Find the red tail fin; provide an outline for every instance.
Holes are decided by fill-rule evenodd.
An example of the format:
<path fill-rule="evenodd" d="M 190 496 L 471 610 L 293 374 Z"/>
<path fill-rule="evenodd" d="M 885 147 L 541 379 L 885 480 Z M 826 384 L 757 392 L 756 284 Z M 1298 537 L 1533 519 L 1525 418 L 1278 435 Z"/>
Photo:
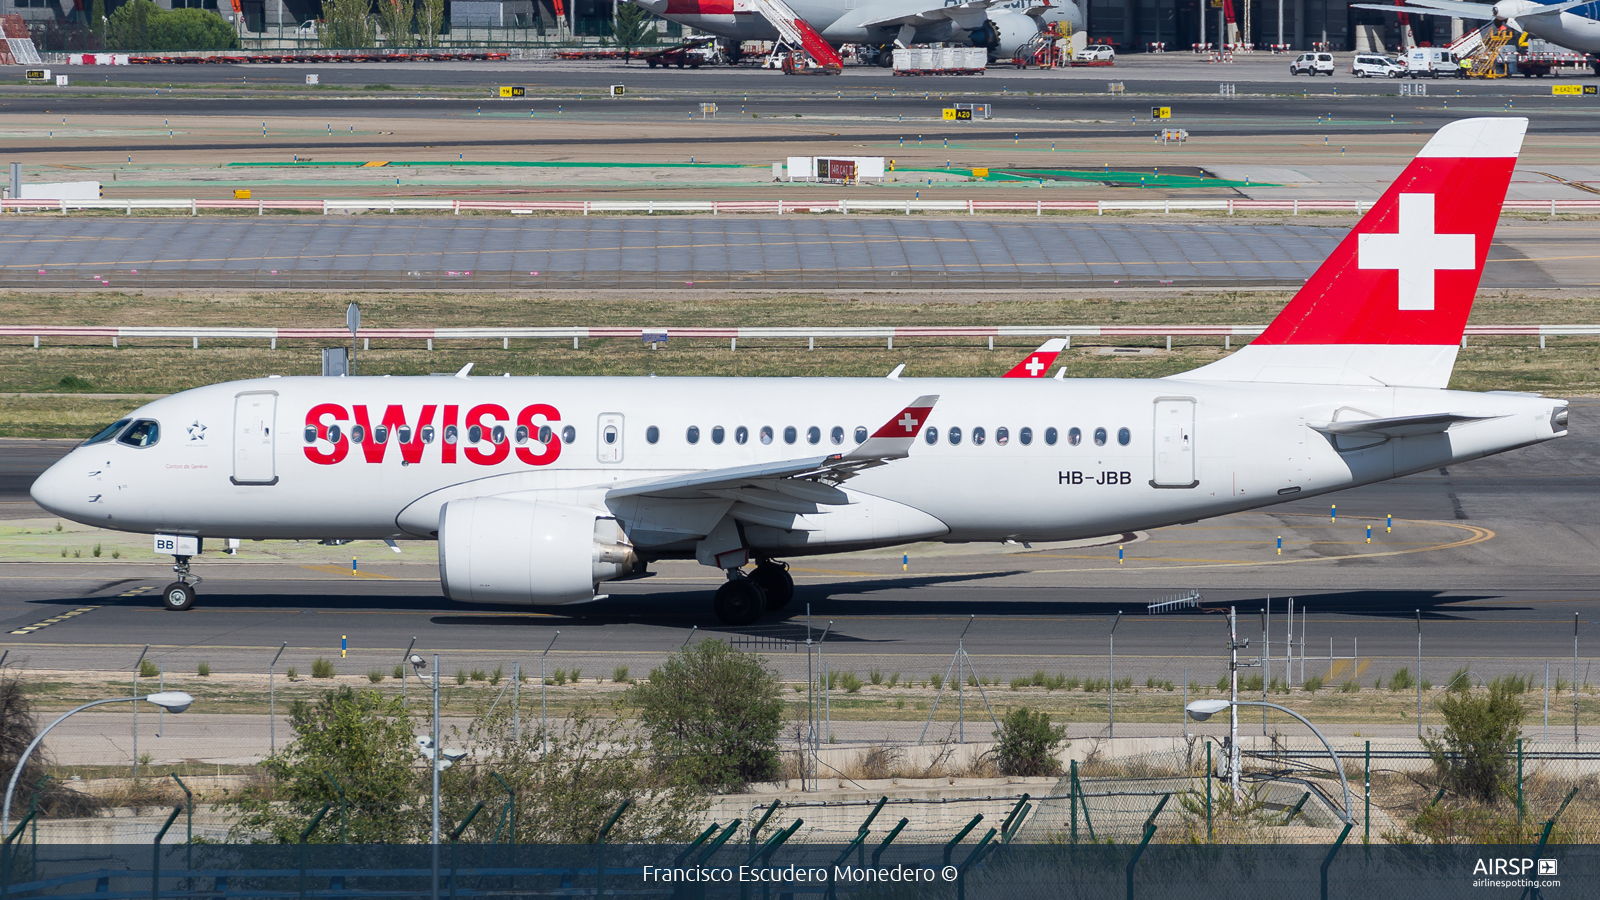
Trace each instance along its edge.
<path fill-rule="evenodd" d="M 1448 381 L 1527 124 L 1526 118 L 1480 118 L 1456 121 L 1441 128 L 1258 339 L 1229 358 L 1178 377 L 1229 380 L 1376 384 L 1443 387 Z"/>
<path fill-rule="evenodd" d="M 1042 378 L 1046 376 L 1051 366 L 1066 345 L 1068 339 L 1056 338 L 1048 340 L 1035 351 L 1002 376 L 1006 378 Z"/>

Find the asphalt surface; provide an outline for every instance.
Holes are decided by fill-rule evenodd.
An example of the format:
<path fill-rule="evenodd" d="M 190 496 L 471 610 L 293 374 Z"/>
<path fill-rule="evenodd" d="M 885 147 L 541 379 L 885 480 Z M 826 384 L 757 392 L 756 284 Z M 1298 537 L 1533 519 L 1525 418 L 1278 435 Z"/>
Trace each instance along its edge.
<path fill-rule="evenodd" d="M 455 665 L 533 665 L 556 629 L 562 632 L 554 658 L 598 673 L 624 663 L 643 671 L 691 633 L 755 642 L 786 675 L 804 674 L 807 606 L 814 637 L 831 621 L 828 648 L 852 668 L 923 672 L 944 667 L 971 615 L 965 646 L 987 674 L 1009 677 L 1035 670 L 1100 671 L 1114 615 L 1126 614 L 1116 634 L 1117 669 L 1132 676 L 1211 681 L 1224 669 L 1222 606 L 1237 604 L 1243 637 L 1261 636 L 1260 612 L 1272 597 L 1274 657 L 1282 657 L 1285 597 L 1310 614 L 1297 627 L 1311 674 L 1325 666 L 1318 658 L 1359 656 L 1381 674 L 1414 658 L 1420 610 L 1426 670 L 1437 681 L 1464 664 L 1482 675 L 1570 666 L 1577 613 L 1581 678 L 1592 681 L 1588 660 L 1600 654 L 1600 593 L 1592 574 L 1600 528 L 1591 512 L 1600 496 L 1600 400 L 1574 401 L 1573 434 L 1565 439 L 1338 495 L 1338 523 L 1329 523 L 1327 505 L 1310 501 L 1122 538 L 1095 547 L 973 548 L 911 547 L 906 572 L 898 552 L 794 560 L 799 594 L 791 607 L 748 629 L 727 629 L 710 614 L 716 574 L 684 562 L 659 564 L 653 578 L 611 585 L 613 598 L 582 607 L 532 610 L 454 605 L 440 595 L 434 565 L 395 559 L 379 545 L 346 547 L 361 563 L 360 578 L 339 567 L 251 562 L 207 555 L 195 564 L 204 581 L 196 610 L 176 615 L 159 610 L 152 595 L 171 577 L 151 557 L 0 563 L 0 646 L 33 667 L 76 670 L 130 666 L 144 642 L 167 671 L 189 671 L 204 658 L 218 671 L 258 671 L 285 640 L 287 665 L 338 652 L 340 635 L 350 639 L 349 672 L 391 665 L 411 641 Z M 13 486 L 62 447 L 25 444 L 5 459 L 5 484 Z M 1189 588 L 1203 592 L 1203 609 L 1150 616 L 1146 603 Z M 85 606 L 89 611 L 21 635 L 8 633 Z M 1290 549 L 1280 558 L 1272 547 L 1278 534 Z M 1126 547 L 1126 564 L 1117 564 L 1117 542 Z"/>

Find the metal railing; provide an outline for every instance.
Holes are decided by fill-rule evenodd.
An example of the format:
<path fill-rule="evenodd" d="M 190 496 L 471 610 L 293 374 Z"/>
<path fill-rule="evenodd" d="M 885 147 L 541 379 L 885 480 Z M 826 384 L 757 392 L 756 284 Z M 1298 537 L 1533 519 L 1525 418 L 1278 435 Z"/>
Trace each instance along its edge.
<path fill-rule="evenodd" d="M 119 211 L 131 216 L 135 212 L 171 211 L 193 215 L 214 211 L 319 213 L 397 212 L 530 214 L 539 213 L 578 215 L 684 213 L 783 215 L 806 213 L 958 214 L 999 213 L 1073 213 L 1142 212 L 1146 213 L 1199 212 L 1253 213 L 1352 212 L 1359 215 L 1371 208 L 1373 200 L 1153 199 L 1149 200 L 887 199 L 844 198 L 840 199 L 682 200 L 533 200 L 307 199 L 190 199 L 101 199 L 97 200 L 7 199 L 0 202 L 0 213 L 56 213 L 65 215 L 72 211 Z M 1600 214 L 1600 199 L 1506 200 L 1503 211 L 1551 214 Z"/>

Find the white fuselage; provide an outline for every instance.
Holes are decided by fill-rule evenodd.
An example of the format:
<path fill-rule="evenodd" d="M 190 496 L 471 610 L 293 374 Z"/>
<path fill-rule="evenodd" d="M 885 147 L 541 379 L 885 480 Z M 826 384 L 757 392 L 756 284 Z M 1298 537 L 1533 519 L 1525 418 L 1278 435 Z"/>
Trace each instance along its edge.
<path fill-rule="evenodd" d="M 37 479 L 32 495 L 48 511 L 87 524 L 125 531 L 252 539 L 374 539 L 435 537 L 442 504 L 463 497 L 508 496 L 590 507 L 617 518 L 644 559 L 693 555 L 693 539 L 724 517 L 737 498 L 687 501 L 606 500 L 609 487 L 663 475 L 814 457 L 855 448 L 857 427 L 873 428 L 919 393 L 940 397 L 926 425 L 939 433 L 931 445 L 921 428 L 907 458 L 861 472 L 843 483 L 853 502 L 796 517 L 789 528 L 746 518 L 745 535 L 751 546 L 775 557 L 891 545 L 913 541 L 1063 540 L 1111 534 L 1198 519 L 1370 483 L 1561 436 L 1553 416 L 1566 402 L 1526 395 L 1393 388 L 1157 380 L 519 377 L 288 377 L 217 384 L 165 397 L 129 415 L 160 422 L 160 441 L 142 448 L 115 441 L 78 447 Z M 1485 416 L 1438 433 L 1376 441 L 1362 449 L 1342 449 L 1313 427 L 1330 421 L 1441 413 Z M 527 443 L 517 443 L 518 415 L 529 430 Z M 386 443 L 373 437 L 387 414 Z M 504 444 L 492 443 L 495 425 L 505 428 Z M 330 425 L 339 425 L 338 445 L 326 439 Z M 541 427 L 549 428 L 550 444 L 537 443 Z M 365 442 L 350 443 L 357 424 Z"/>

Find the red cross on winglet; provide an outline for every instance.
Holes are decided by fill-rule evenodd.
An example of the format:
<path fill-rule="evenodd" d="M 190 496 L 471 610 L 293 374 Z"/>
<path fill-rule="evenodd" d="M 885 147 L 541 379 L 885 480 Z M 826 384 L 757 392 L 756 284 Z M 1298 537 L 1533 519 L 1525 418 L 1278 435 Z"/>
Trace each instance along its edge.
<path fill-rule="evenodd" d="M 922 423 L 926 421 L 937 399 L 936 394 L 919 398 L 872 434 L 871 438 L 908 438 L 915 437 Z"/>

